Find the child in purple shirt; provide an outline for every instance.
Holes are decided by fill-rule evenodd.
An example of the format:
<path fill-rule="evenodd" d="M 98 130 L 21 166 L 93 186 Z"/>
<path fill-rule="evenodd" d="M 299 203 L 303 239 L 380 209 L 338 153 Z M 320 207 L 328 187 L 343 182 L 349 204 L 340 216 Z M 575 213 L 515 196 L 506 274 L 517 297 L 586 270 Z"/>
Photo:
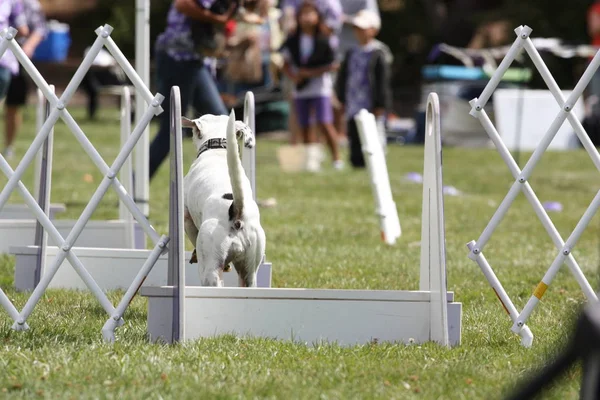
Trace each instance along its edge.
<path fill-rule="evenodd" d="M 330 149 L 336 170 L 344 166 L 340 159 L 337 143 L 337 134 L 333 125 L 333 115 L 331 101 L 333 86 L 331 71 L 336 70 L 335 55 L 328 38 L 320 34 L 321 16 L 316 5 L 310 1 L 305 1 L 298 10 L 298 30 L 288 38 L 282 47 L 282 54 L 285 60 L 284 72 L 294 84 L 293 96 L 297 122 L 302 132 L 303 141 L 307 146 L 307 170 L 314 171 L 319 170 L 318 153 L 318 140 L 315 129 L 311 125 L 313 113 L 317 124 L 325 132 L 327 143 Z"/>

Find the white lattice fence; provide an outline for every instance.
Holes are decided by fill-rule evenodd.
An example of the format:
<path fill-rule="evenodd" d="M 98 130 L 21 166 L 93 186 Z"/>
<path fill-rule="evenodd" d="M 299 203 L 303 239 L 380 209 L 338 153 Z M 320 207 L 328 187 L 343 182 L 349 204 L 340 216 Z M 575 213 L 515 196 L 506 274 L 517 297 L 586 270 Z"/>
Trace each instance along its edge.
<path fill-rule="evenodd" d="M 0 57 L 8 48 L 12 51 L 48 101 L 49 105 L 49 112 L 37 135 L 14 171 L 0 154 L 0 168 L 9 180 L 0 193 L 0 209 L 5 205 L 12 192 L 17 190 L 51 239 L 61 249 L 42 277 L 21 311 L 19 311 L 0 287 L 0 304 L 14 321 L 13 330 L 24 330 L 28 328 L 27 321 L 61 264 L 67 259 L 110 317 L 102 329 L 103 337 L 109 341 L 114 341 L 114 329 L 123 323 L 122 317 L 131 300 L 161 254 L 167 251 L 168 237 L 159 235 L 150 224 L 118 179 L 117 175 L 130 156 L 135 146 L 153 117 L 163 111 L 160 105 L 164 98 L 160 93 L 153 96 L 110 36 L 113 27 L 106 25 L 95 30 L 98 36 L 91 48 L 60 97 L 56 96 L 48 84 L 15 40 L 16 30 L 11 27 L 0 32 Z M 75 245 L 79 236 L 107 191 L 112 185 L 121 201 L 155 244 L 149 256 L 118 305 L 114 307 L 82 263 L 72 249 Z M 33 161 L 59 118 L 64 121 L 96 166 L 104 176 L 99 186 L 66 238 L 62 237 L 56 227 L 21 181 L 24 172 Z M 68 111 L 66 107 L 98 53 L 105 46 L 123 69 L 136 88 L 137 92 L 146 101 L 147 106 L 113 163 L 109 166 L 104 160 Z"/>
<path fill-rule="evenodd" d="M 499 153 L 507 165 L 515 181 L 477 241 L 473 241 L 468 244 L 470 258 L 478 264 L 513 322 L 512 331 L 520 335 L 524 346 L 531 347 L 533 336 L 526 324 L 527 320 L 539 302 L 564 262 L 580 286 L 586 298 L 591 301 L 598 301 L 597 297 L 571 252 L 600 206 L 600 190 L 597 194 L 569 237 L 564 241 L 555 227 L 528 181 L 540 159 L 565 121 L 568 120 L 597 169 L 600 170 L 600 155 L 588 136 L 580 122 L 571 112 L 575 104 L 589 83 L 600 64 L 600 53 L 596 54 L 569 97 L 565 99 L 561 91 L 531 40 L 530 36 L 532 29 L 526 26 L 521 26 L 514 30 L 517 37 L 480 96 L 470 102 L 472 109 L 470 114 L 478 119 L 494 144 Z M 528 54 L 560 107 L 560 111 L 552 122 L 545 135 L 522 170 L 519 168 L 484 109 L 504 74 L 522 49 Z M 557 250 L 556 257 L 536 288 L 522 311 L 518 311 L 504 289 L 484 255 L 483 251 L 495 230 L 520 192 L 524 193 L 551 239 Z"/>

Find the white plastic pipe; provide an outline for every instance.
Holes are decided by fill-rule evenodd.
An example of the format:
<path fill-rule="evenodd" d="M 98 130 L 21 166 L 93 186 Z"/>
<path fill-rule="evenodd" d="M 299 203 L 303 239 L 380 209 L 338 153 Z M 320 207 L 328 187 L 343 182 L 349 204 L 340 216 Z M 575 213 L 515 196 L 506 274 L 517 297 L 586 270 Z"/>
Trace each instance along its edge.
<path fill-rule="evenodd" d="M 121 144 L 122 149 L 129 137 L 131 130 L 131 92 L 128 86 L 124 85 L 122 88 L 121 103 L 121 109 L 120 122 L 121 134 L 120 136 Z M 128 248 L 135 248 L 134 225 L 135 221 L 132 214 L 128 210 L 126 205 L 121 200 L 119 203 L 119 219 L 127 221 L 125 225 L 127 245 Z M 130 155 L 126 160 L 121 170 L 121 180 L 124 188 L 130 196 L 133 192 L 133 187 L 132 176 L 133 172 L 132 167 L 132 156 Z"/>
<path fill-rule="evenodd" d="M 364 156 L 369 172 L 376 208 L 376 213 L 380 220 L 380 227 L 382 239 L 386 244 L 393 245 L 401 235 L 401 229 L 396 207 L 393 197 L 384 153 L 374 115 L 363 109 L 354 118 L 356 122 Z"/>
<path fill-rule="evenodd" d="M 40 132 L 46 116 L 45 109 L 46 100 L 41 90 L 38 87 L 36 91 L 37 96 L 36 107 L 36 134 Z M 42 159 L 42 153 L 41 151 L 37 153 L 35 164 L 34 173 L 34 196 L 37 200 L 39 197 L 40 175 Z"/>
<path fill-rule="evenodd" d="M 44 213 L 49 216 L 51 191 L 51 186 L 53 162 L 53 145 L 54 129 L 52 129 L 49 134 L 40 152 L 37 154 L 41 156 L 39 168 L 38 186 L 33 188 L 38 190 L 36 198 Z M 45 268 L 47 248 L 48 234 L 39 221 L 37 221 L 35 231 L 35 245 L 38 246 L 37 253 L 36 267 L 34 277 L 35 285 L 38 284 Z M 48 115 L 50 108 L 49 102 L 44 99 L 43 118 Z M 54 85 L 50 85 L 51 92 L 55 91 Z"/>
<path fill-rule="evenodd" d="M 150 0 L 136 0 L 135 39 L 135 62 L 137 74 L 145 87 L 150 87 Z M 146 128 L 138 145 L 134 154 L 135 158 L 135 198 L 137 203 L 145 216 L 149 216 L 149 199 L 150 195 L 149 188 L 149 128 Z M 135 102 L 136 118 L 139 123 L 142 114 L 146 106 L 144 103 L 144 98 L 140 92 L 139 86 L 135 85 L 137 89 Z"/>

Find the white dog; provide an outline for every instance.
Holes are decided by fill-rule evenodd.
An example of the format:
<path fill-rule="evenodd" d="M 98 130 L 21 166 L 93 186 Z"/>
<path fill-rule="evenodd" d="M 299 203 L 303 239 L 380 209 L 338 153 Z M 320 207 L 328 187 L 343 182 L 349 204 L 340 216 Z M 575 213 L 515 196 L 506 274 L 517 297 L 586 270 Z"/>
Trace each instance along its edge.
<path fill-rule="evenodd" d="M 186 235 L 196 245 L 191 262 L 197 257 L 200 267 L 201 284 L 205 286 L 223 286 L 222 273 L 229 270 L 232 263 L 238 273 L 240 286 L 255 287 L 257 271 L 265 254 L 266 238 L 260 222 L 259 208 L 254 200 L 251 185 L 242 166 L 237 139 L 242 138 L 246 147 L 253 148 L 255 139 L 252 130 L 245 124 L 236 120 L 233 110 L 229 117 L 225 116 L 205 115 L 193 121 L 182 117 L 182 127 L 193 128 L 193 140 L 198 155 L 184 179 L 185 227 Z"/>

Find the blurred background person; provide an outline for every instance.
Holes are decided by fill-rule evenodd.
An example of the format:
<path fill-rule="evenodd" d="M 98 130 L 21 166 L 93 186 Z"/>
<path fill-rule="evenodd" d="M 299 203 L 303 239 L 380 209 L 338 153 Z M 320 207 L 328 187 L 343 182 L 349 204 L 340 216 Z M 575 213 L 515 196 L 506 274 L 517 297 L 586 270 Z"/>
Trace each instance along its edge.
<path fill-rule="evenodd" d="M 380 18 L 377 0 L 340 0 L 342 11 L 342 20 L 343 24 L 339 33 L 339 45 L 336 54 L 339 61 L 343 60 L 347 52 L 353 47 L 358 45 L 351 20 L 362 10 L 370 10 Z M 344 113 L 341 104 L 335 92 L 332 98 L 332 104 L 334 112 L 334 123 L 339 137 L 340 143 L 344 144 L 348 141 Z M 334 72 L 334 82 L 336 77 Z"/>
<path fill-rule="evenodd" d="M 106 49 L 101 49 L 81 83 L 81 88 L 86 94 L 88 98 L 87 106 L 88 116 L 89 120 L 94 120 L 97 113 L 100 93 L 103 87 L 108 86 L 119 86 L 128 84 L 129 81 L 126 75 L 112 55 Z M 84 52 L 84 58 L 91 48 L 92 47 L 88 47 Z"/>
<path fill-rule="evenodd" d="M 29 29 L 27 23 L 27 16 L 25 12 L 24 5 L 21 0 L 0 0 L 0 29 L 4 29 L 10 26 L 16 28 L 20 37 L 25 37 L 29 35 Z M 0 100 L 4 99 L 7 95 L 12 78 L 19 74 L 19 63 L 12 51 L 7 50 L 0 59 Z M 7 159 L 13 157 L 13 143 L 16 131 L 15 128 L 10 131 L 5 128 L 5 140 L 3 154 Z"/>
<path fill-rule="evenodd" d="M 587 12 L 587 32 L 590 37 L 592 45 L 600 48 L 600 1 L 595 1 L 589 8 Z M 597 70 L 592 79 L 588 88 L 590 96 L 588 101 L 591 108 L 591 112 L 596 116 L 600 116 L 600 69 Z"/>
<path fill-rule="evenodd" d="M 348 50 L 344 59 L 337 77 L 336 92 L 346 116 L 348 137 L 350 148 L 350 161 L 352 166 L 356 168 L 365 168 L 365 162 L 357 127 L 354 117 L 363 109 L 373 113 L 379 120 L 385 120 L 386 116 L 391 110 L 392 103 L 391 82 L 391 53 L 389 48 L 381 42 L 375 39 L 381 27 L 381 20 L 378 14 L 371 10 L 363 9 L 356 14 L 349 22 L 353 27 L 354 32 L 358 45 Z M 382 141 L 386 140 L 384 133 Z"/>
<path fill-rule="evenodd" d="M 339 43 L 338 35 L 343 23 L 342 12 L 342 6 L 340 0 L 320 0 L 314 2 L 321 16 L 320 29 L 322 33 L 329 37 L 331 47 L 333 48 L 335 54 L 337 54 Z M 282 10 L 281 27 L 283 32 L 286 37 L 296 32 L 297 26 L 297 13 L 304 0 L 282 0 L 280 6 Z M 289 79 L 285 79 L 283 83 L 283 89 L 290 104 L 290 110 L 288 124 L 291 137 L 290 138 L 290 143 L 295 144 L 302 142 L 300 129 L 297 123 L 297 117 L 295 113 L 295 108 L 292 96 L 293 84 Z"/>
<path fill-rule="evenodd" d="M 344 57 L 347 51 L 358 44 L 358 42 L 354 30 L 353 20 L 356 15 L 363 10 L 368 10 L 375 14 L 380 18 L 379 8 L 376 0 L 340 0 L 343 14 L 342 18 L 343 24 L 340 31 L 339 38 L 339 47 L 338 51 L 340 55 L 340 58 Z"/>
<path fill-rule="evenodd" d="M 215 35 L 215 30 L 205 29 L 208 25 L 221 27 L 233 17 L 237 7 L 237 2 L 227 2 L 227 11 L 221 15 L 211 11 L 211 7 L 215 4 L 215 0 L 174 0 L 168 13 L 166 29 L 157 39 L 155 45 L 156 51 L 155 60 L 158 92 L 169 94 L 172 86 L 179 86 L 181 93 L 181 104 L 184 114 L 191 102 L 197 115 L 209 114 L 226 115 L 227 110 L 219 93 L 214 76 L 204 61 L 207 54 L 203 54 L 203 48 L 211 48 L 216 41 L 216 37 L 209 37 L 205 35 Z M 159 116 L 160 127 L 150 146 L 150 161 L 149 174 L 151 179 L 169 152 L 170 142 L 170 117 L 169 102 L 165 101 L 162 105 L 164 112 Z M 193 26 L 198 23 L 202 25 L 202 30 Z"/>
<path fill-rule="evenodd" d="M 333 87 L 331 72 L 337 68 L 334 51 L 328 37 L 323 34 L 320 28 L 323 16 L 314 2 L 306 0 L 297 11 L 297 28 L 288 38 L 281 49 L 285 61 L 284 68 L 285 75 L 294 83 L 293 91 L 294 107 L 303 142 L 306 146 L 306 167 L 308 171 L 314 172 L 320 169 L 320 148 L 314 124 L 320 127 L 323 131 L 333 159 L 334 168 L 339 170 L 343 168 L 344 162 L 340 159 L 337 142 L 337 136 L 333 123 L 333 116 L 331 102 Z"/>
<path fill-rule="evenodd" d="M 225 71 L 225 78 L 227 82 L 227 91 L 231 99 L 232 105 L 236 102 L 237 96 L 248 91 L 267 86 L 271 83 L 269 67 L 269 60 L 271 48 L 270 41 L 270 29 L 268 15 L 268 9 L 261 5 L 266 0 L 245 0 L 244 5 L 245 12 L 233 21 L 234 25 L 233 33 L 227 41 L 227 51 Z"/>

